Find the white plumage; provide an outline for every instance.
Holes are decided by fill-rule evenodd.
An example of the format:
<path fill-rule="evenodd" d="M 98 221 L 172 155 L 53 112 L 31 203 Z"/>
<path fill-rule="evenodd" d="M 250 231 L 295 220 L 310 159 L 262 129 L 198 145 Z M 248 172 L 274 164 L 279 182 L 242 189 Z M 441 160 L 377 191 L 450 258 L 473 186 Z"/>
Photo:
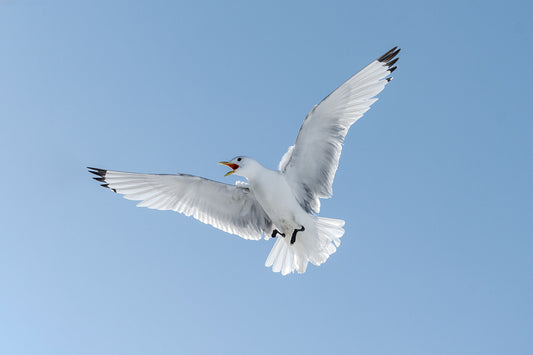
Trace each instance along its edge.
<path fill-rule="evenodd" d="M 332 197 L 332 185 L 346 134 L 351 125 L 361 117 L 378 98 L 374 98 L 391 79 L 390 75 L 395 69 L 396 56 L 400 50 L 394 47 L 348 80 L 329 95 L 310 111 L 300 129 L 296 142 L 281 159 L 278 171 L 267 169 L 249 157 L 239 156 L 228 162 L 220 162 L 233 169 L 227 175 L 234 173 L 246 178 L 250 184 L 240 183 L 230 185 L 190 175 L 141 174 L 90 168 L 90 172 L 99 176 L 96 180 L 103 182 L 103 186 L 123 195 L 127 199 L 140 201 L 137 206 L 161 210 L 174 210 L 229 233 L 251 240 L 278 237 L 264 265 L 284 275 L 295 271 L 302 273 L 306 271 L 308 262 L 319 265 L 326 261 L 340 244 L 340 239 L 344 233 L 344 221 L 316 216 L 320 209 L 320 199 Z"/>

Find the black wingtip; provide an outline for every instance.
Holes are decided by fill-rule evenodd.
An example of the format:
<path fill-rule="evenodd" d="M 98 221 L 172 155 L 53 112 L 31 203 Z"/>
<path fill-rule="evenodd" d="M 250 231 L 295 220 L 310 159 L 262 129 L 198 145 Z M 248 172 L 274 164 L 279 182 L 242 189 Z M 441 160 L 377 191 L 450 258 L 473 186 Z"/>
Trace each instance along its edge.
<path fill-rule="evenodd" d="M 91 167 L 87 167 L 88 171 L 93 174 L 101 177 L 105 177 L 107 170 L 103 169 L 95 168 Z"/>
<path fill-rule="evenodd" d="M 108 170 L 96 168 L 91 167 L 87 167 L 90 173 L 91 173 L 100 177 L 93 177 L 94 180 L 105 183 L 100 185 L 103 187 L 108 188 L 114 192 L 117 193 L 116 189 L 112 188 L 110 188 L 108 183 L 107 183 L 105 178 L 107 171 Z"/>
<path fill-rule="evenodd" d="M 389 66 L 390 68 L 396 62 L 397 58 L 393 59 L 397 56 L 401 49 L 396 46 L 390 50 L 377 59 L 378 61 L 383 63 Z"/>
<path fill-rule="evenodd" d="M 398 61 L 399 58 L 395 56 L 397 56 L 401 49 L 396 46 L 384 54 L 379 58 L 377 60 L 389 68 L 388 71 L 390 75 L 393 72 L 397 69 L 397 68 L 398 67 L 393 65 Z M 390 77 L 385 79 L 389 82 L 392 80 L 392 77 Z"/>
<path fill-rule="evenodd" d="M 387 64 L 389 67 L 389 68 L 393 66 L 394 66 L 394 65 L 398 60 L 399 59 L 397 56 L 396 58 L 387 63 Z"/>
<path fill-rule="evenodd" d="M 382 62 L 386 62 L 386 61 L 391 59 L 391 55 L 397 48 L 396 46 L 390 50 L 377 59 L 378 61 Z"/>

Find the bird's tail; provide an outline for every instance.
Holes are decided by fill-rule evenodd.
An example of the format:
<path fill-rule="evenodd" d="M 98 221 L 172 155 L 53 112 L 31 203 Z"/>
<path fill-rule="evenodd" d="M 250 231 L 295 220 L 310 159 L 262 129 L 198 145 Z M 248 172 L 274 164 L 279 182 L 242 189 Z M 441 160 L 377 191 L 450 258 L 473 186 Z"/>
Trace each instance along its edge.
<path fill-rule="evenodd" d="M 343 220 L 320 217 L 313 217 L 314 221 L 314 225 L 306 227 L 305 231 L 297 233 L 295 244 L 290 244 L 290 237 L 287 238 L 279 237 L 272 249 L 266 261 L 265 266 L 270 267 L 271 265 L 274 272 L 280 272 L 284 275 L 296 271 L 303 274 L 306 270 L 308 262 L 317 265 L 324 263 L 336 250 L 340 243 L 340 239 L 344 233 L 343 227 L 345 223 Z"/>

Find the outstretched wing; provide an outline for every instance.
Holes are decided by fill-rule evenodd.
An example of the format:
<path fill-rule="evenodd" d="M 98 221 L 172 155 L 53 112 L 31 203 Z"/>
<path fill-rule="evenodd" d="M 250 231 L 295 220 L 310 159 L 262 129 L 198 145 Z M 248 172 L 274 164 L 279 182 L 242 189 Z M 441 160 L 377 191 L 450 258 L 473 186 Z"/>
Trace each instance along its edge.
<path fill-rule="evenodd" d="M 285 174 L 295 192 L 300 205 L 309 212 L 313 211 L 318 213 L 320 209 L 320 198 L 328 198 L 332 196 L 332 185 L 338 165 L 344 139 L 350 126 L 361 117 L 377 99 L 376 96 L 393 77 L 388 77 L 395 69 L 396 57 L 400 50 L 395 47 L 353 76 L 329 95 L 310 111 L 301 127 L 295 143 L 282 158 L 279 168 L 281 172 Z"/>
<path fill-rule="evenodd" d="M 90 172 L 100 177 L 93 178 L 103 183 L 102 186 L 109 188 L 116 193 L 123 194 L 126 199 L 141 201 L 137 206 L 161 210 L 172 210 L 187 215 L 221 230 L 248 239 L 256 240 L 261 239 L 262 233 L 271 233 L 271 221 L 248 188 L 244 186 L 234 186 L 217 182 L 196 176 L 180 174 L 175 175 L 157 174 L 144 174 L 114 171 L 88 167 Z"/>

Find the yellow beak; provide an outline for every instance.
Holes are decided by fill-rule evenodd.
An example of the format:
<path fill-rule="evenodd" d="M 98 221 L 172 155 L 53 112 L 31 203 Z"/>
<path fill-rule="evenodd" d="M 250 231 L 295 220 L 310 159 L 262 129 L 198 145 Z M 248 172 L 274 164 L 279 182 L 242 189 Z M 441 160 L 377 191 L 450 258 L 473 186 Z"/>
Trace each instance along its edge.
<path fill-rule="evenodd" d="M 226 162 L 223 161 L 218 163 L 218 164 L 225 165 L 231 168 L 233 170 L 231 171 L 230 171 L 224 175 L 225 177 L 230 175 L 234 173 L 237 168 L 239 168 L 239 165 L 228 162 Z"/>

